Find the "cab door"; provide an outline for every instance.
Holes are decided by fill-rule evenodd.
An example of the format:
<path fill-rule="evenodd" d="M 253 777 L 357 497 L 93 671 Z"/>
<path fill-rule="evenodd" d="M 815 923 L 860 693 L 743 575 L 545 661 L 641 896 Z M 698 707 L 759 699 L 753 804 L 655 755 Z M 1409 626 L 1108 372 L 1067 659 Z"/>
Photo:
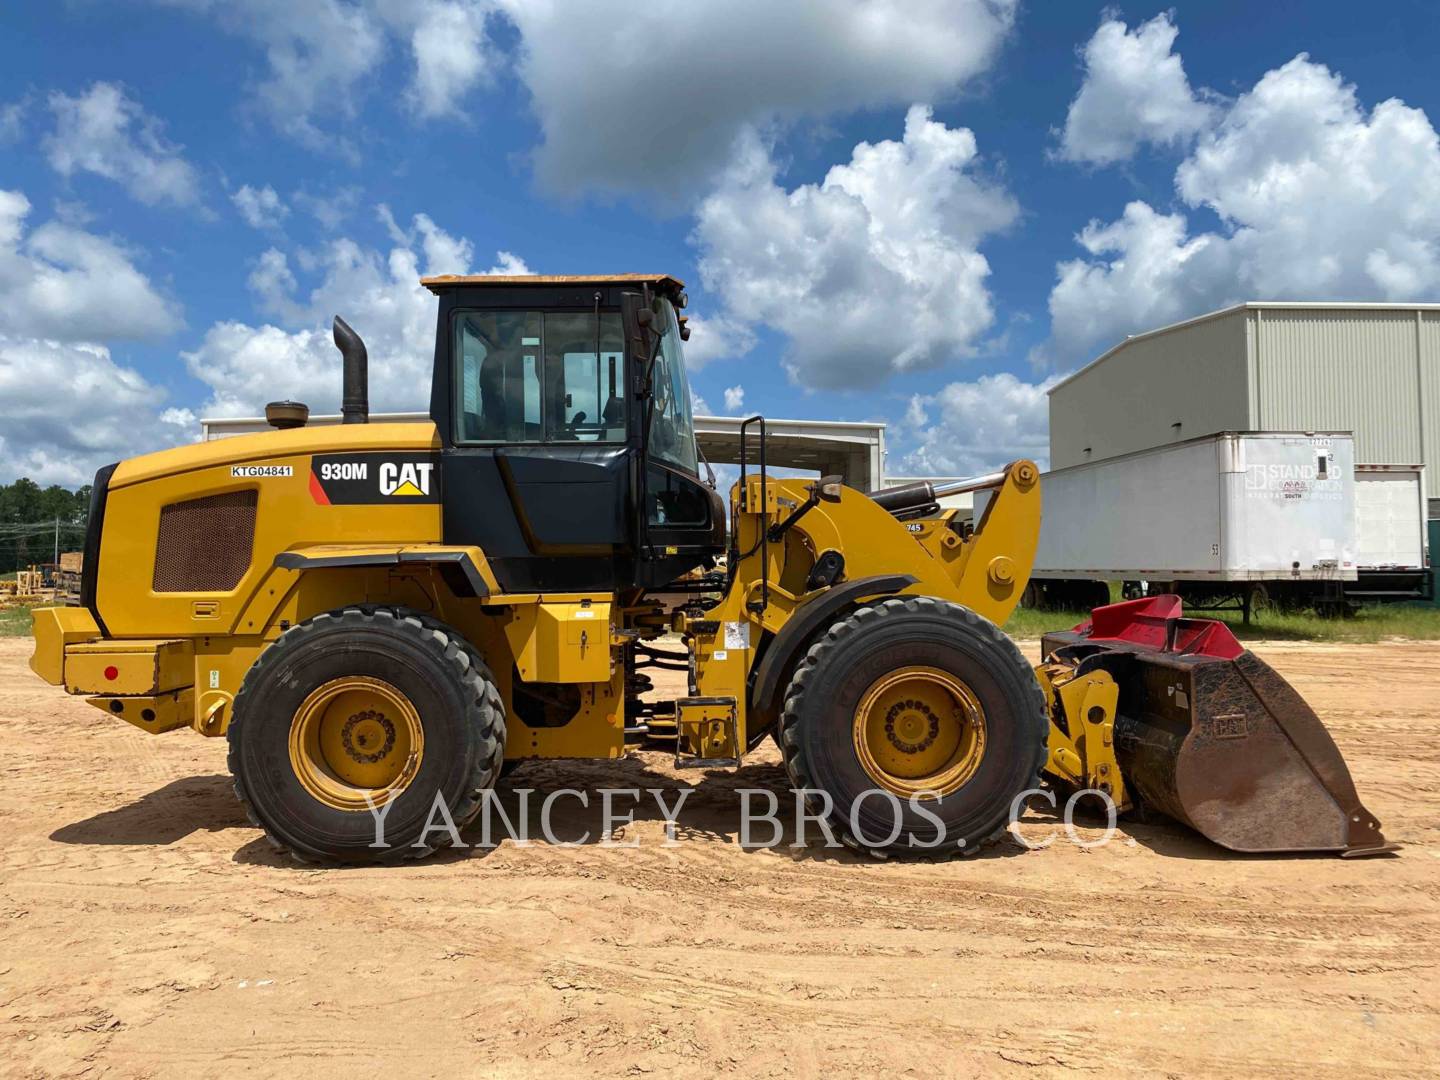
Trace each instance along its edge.
<path fill-rule="evenodd" d="M 724 504 L 717 492 L 700 482 L 692 406 L 677 315 L 669 299 L 654 301 L 648 337 L 637 328 L 631 354 L 641 356 L 648 375 L 641 388 L 644 459 L 636 485 L 639 496 L 637 527 L 642 536 L 640 583 L 648 587 L 660 587 L 724 551 L 726 535 Z M 638 309 L 632 300 L 625 305 L 628 332 Z"/>
<path fill-rule="evenodd" d="M 456 309 L 451 316 L 456 415 L 451 445 L 444 452 L 444 527 L 447 542 L 480 545 L 507 591 L 610 591 L 630 582 L 635 537 L 629 507 L 633 505 L 632 436 L 619 312 L 586 311 Z"/>

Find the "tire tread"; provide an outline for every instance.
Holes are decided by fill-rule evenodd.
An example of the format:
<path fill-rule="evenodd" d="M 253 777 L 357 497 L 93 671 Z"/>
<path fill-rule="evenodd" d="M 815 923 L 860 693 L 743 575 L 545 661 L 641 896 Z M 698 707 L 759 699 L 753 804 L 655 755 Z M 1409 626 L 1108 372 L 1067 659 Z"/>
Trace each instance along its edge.
<path fill-rule="evenodd" d="M 1014 641 L 992 622 L 960 604 L 928 596 L 899 596 L 871 602 L 837 618 L 813 641 L 798 664 L 786 692 L 779 723 L 779 743 L 789 780 L 796 789 L 819 788 L 805 754 L 799 734 L 800 708 L 818 669 L 829 653 L 853 635 L 867 632 L 884 621 L 904 615 L 935 615 L 956 620 L 1007 655 L 1015 666 L 1026 673 L 1034 708 L 1025 713 L 1033 726 L 1035 752 L 1026 772 L 1038 785 L 1048 754 L 1049 715 L 1045 697 L 1030 667 Z M 845 846 L 877 858 L 889 858 L 899 852 L 914 860 L 942 861 L 975 854 L 994 844 L 1007 830 L 1008 822 L 1002 821 L 989 833 L 960 847 L 929 850 L 874 848 L 854 835 L 847 815 L 834 813 L 828 821 Z"/>
<path fill-rule="evenodd" d="M 244 786 L 238 746 L 244 730 L 244 705 L 247 693 L 269 676 L 269 670 L 290 652 L 323 631 L 334 629 L 365 629 L 391 624 L 394 631 L 403 629 L 451 669 L 466 689 L 469 718 L 481 741 L 481 750 L 466 788 L 465 800 L 453 815 L 458 830 L 474 821 L 483 807 L 483 791 L 493 785 L 500 772 L 505 742 L 505 708 L 492 674 L 475 647 L 455 629 L 433 617 L 403 607 L 366 604 L 350 606 L 318 614 L 285 630 L 271 646 L 263 650 L 242 681 L 227 730 L 227 765 L 232 775 L 234 791 L 252 825 L 263 830 L 271 848 L 302 863 L 334 864 L 339 860 L 298 846 L 274 835 L 262 822 Z M 426 858 L 450 843 L 449 833 L 442 830 L 440 836 L 420 847 L 398 844 L 376 855 L 377 863 Z"/>

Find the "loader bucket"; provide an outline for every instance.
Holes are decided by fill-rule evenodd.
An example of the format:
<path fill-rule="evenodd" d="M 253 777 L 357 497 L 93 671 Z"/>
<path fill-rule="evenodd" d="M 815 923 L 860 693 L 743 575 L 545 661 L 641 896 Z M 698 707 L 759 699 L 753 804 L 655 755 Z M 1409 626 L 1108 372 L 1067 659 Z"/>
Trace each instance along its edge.
<path fill-rule="evenodd" d="M 1186 824 L 1218 845 L 1240 852 L 1339 852 L 1346 855 L 1373 854 L 1396 849 L 1383 838 L 1378 820 L 1362 806 L 1340 751 L 1315 713 L 1284 679 L 1240 644 L 1222 622 L 1183 618 L 1178 596 L 1160 596 L 1101 607 L 1074 630 L 1044 636 L 1044 656 L 1084 672 L 1105 669 L 1120 688 L 1114 728 L 1115 751 L 1125 782 L 1142 804 Z"/>

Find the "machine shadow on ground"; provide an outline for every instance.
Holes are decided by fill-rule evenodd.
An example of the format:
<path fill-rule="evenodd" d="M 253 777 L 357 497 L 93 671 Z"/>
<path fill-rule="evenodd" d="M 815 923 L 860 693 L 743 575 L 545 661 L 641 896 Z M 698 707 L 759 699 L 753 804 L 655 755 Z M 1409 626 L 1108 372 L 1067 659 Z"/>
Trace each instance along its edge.
<path fill-rule="evenodd" d="M 218 832 L 226 829 L 248 827 L 250 823 L 234 794 L 233 781 L 228 775 L 212 774 L 174 780 L 130 803 L 86 818 L 55 830 L 48 839 L 65 844 L 104 845 L 166 846 L 198 831 Z"/>
<path fill-rule="evenodd" d="M 532 846 L 592 847 L 607 843 L 601 789 L 639 790 L 639 800 L 616 794 L 613 812 L 619 817 L 633 814 L 633 825 L 619 825 L 610 844 L 619 848 L 644 830 L 640 847 L 661 847 L 665 817 L 650 789 L 657 789 L 672 808 L 682 788 L 692 788 L 676 818 L 675 836 L 679 844 L 738 845 L 746 853 L 769 851 L 796 860 L 846 864 L 873 860 L 843 847 L 827 847 L 816 824 L 807 825 L 806 844 L 794 847 L 797 836 L 795 800 L 783 769 L 777 764 L 751 764 L 732 771 L 708 770 L 690 779 L 678 779 L 633 756 L 613 761 L 537 762 L 524 765 L 496 786 L 497 807 L 491 818 L 491 837 L 497 843 L 509 836 L 502 815 L 527 837 Z M 175 780 L 129 803 L 68 824 L 51 833 L 49 839 L 66 845 L 169 846 L 196 832 L 252 828 L 234 794 L 232 778 L 222 773 Z M 235 851 L 236 862 L 294 869 L 306 866 L 279 852 L 262 836 Z M 488 856 L 497 846 L 483 846 L 483 827 L 479 820 L 461 831 L 467 848 L 440 851 L 426 862 L 443 864 Z M 749 795 L 756 815 L 750 845 L 742 842 L 742 790 L 773 793 L 778 801 L 778 836 L 761 816 L 769 806 L 763 794 Z M 588 793 L 588 806 L 570 794 L 555 798 L 549 818 L 553 845 L 542 828 L 542 809 L 547 796 L 563 789 Z M 991 858 L 1025 854 L 1023 847 L 1004 839 L 976 857 Z"/>
<path fill-rule="evenodd" d="M 541 812 L 546 796 L 563 789 L 588 792 L 588 807 L 569 794 L 555 799 L 550 817 L 551 833 L 558 846 L 591 847 L 606 843 L 601 789 L 639 789 L 639 801 L 616 795 L 613 811 L 621 817 L 633 813 L 634 824 L 617 828 L 612 845 L 620 847 L 643 830 L 640 847 L 660 847 L 664 817 L 650 789 L 658 789 L 671 807 L 684 786 L 693 789 L 678 814 L 675 833 L 678 843 L 736 845 L 745 853 L 766 851 L 795 860 L 846 864 L 873 861 L 844 847 L 828 847 L 814 823 L 807 825 L 806 843 L 798 847 L 794 799 L 785 772 L 778 764 L 758 763 L 730 771 L 710 770 L 697 774 L 692 781 L 658 770 L 638 754 L 613 761 L 534 762 L 523 765 L 496 787 L 498 803 L 491 822 L 491 840 L 498 842 L 508 835 L 501 812 L 519 832 L 525 803 L 524 833 L 534 847 L 551 847 L 542 827 Z M 61 827 L 49 835 L 54 842 L 81 845 L 169 846 L 196 832 L 251 828 L 227 774 L 214 774 L 174 780 L 132 802 Z M 1158 816 L 1150 820 L 1122 819 L 1108 842 L 1143 847 L 1167 858 L 1210 861 L 1334 858 L 1333 853 L 1247 854 L 1228 851 Z M 1029 841 L 1036 845 L 1072 843 L 1065 830 L 1063 797 L 1053 809 L 1044 798 L 1033 799 L 1022 822 L 1042 828 Z M 258 837 L 235 850 L 235 862 L 289 869 L 305 867 Z M 444 864 L 488 856 L 497 846 L 483 846 L 483 828 L 478 821 L 461 832 L 467 848 L 440 852 L 428 862 Z M 767 822 L 756 819 L 748 845 L 742 842 L 742 790 L 748 790 L 757 815 L 768 807 L 765 790 L 777 797 L 778 837 Z M 1077 840 L 1089 844 L 1105 836 L 1106 817 L 1080 805 L 1073 817 Z M 974 858 L 1006 858 L 1029 853 L 1017 840 L 1004 836 Z"/>

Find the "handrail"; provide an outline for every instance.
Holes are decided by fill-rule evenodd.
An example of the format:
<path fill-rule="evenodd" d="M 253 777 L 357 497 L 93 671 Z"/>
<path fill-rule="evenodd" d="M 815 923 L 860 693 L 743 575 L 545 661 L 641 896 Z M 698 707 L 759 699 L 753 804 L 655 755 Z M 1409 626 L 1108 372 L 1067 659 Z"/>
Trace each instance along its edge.
<path fill-rule="evenodd" d="M 740 428 L 740 487 L 741 509 L 748 511 L 747 458 L 747 432 L 751 424 L 759 423 L 759 469 L 762 481 L 761 513 L 763 514 L 766 502 L 765 486 L 768 481 L 766 441 L 767 431 L 764 415 L 757 414 L 742 421 Z M 750 601 L 747 605 L 751 610 L 761 614 L 768 606 L 768 524 L 762 520 L 760 545 L 761 561 L 761 595 L 758 602 Z M 738 574 L 738 565 L 731 571 Z M 738 543 L 738 528 L 736 534 Z"/>

